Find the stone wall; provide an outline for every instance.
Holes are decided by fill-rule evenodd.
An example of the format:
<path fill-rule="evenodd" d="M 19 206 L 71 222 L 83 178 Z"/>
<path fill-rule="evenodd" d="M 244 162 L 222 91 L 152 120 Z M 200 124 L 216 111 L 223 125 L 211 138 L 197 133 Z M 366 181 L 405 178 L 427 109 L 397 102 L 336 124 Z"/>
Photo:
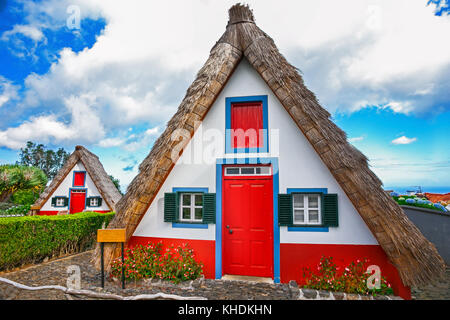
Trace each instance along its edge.
<path fill-rule="evenodd" d="M 400 297 L 396 296 L 386 296 L 382 295 L 374 296 L 361 295 L 357 294 L 352 294 L 341 292 L 333 292 L 303 288 L 299 288 L 297 283 L 294 281 L 289 281 L 289 287 L 291 295 L 291 299 L 302 300 L 404 300 Z"/>

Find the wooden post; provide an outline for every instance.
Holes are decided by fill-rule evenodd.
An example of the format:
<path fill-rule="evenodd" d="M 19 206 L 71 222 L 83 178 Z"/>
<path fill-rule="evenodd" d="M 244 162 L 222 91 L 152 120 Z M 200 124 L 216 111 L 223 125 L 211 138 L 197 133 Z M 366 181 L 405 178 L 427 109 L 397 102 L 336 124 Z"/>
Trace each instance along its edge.
<path fill-rule="evenodd" d="M 124 265 L 124 244 L 122 241 L 121 245 L 122 253 L 122 289 L 125 289 L 125 273 L 124 268 L 125 270 Z"/>
<path fill-rule="evenodd" d="M 104 288 L 104 242 L 102 242 L 101 245 L 101 287 Z"/>
<path fill-rule="evenodd" d="M 98 229 L 97 234 L 97 240 L 101 245 L 101 285 L 104 289 L 104 242 L 112 243 L 116 243 L 120 242 L 122 251 L 122 289 L 125 289 L 125 282 L 124 259 L 124 244 L 126 241 L 126 229 Z"/>

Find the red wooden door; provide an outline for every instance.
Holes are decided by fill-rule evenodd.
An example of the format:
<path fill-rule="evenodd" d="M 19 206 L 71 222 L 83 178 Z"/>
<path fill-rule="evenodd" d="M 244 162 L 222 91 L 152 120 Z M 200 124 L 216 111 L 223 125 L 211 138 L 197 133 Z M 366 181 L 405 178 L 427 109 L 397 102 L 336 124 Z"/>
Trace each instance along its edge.
<path fill-rule="evenodd" d="M 223 274 L 242 275 L 264 277 L 273 277 L 273 193 L 272 176 L 262 177 L 234 177 L 224 176 L 223 183 Z"/>
<path fill-rule="evenodd" d="M 71 190 L 70 195 L 70 209 L 69 213 L 74 214 L 72 213 L 77 213 L 81 212 L 85 209 L 86 197 L 86 191 L 84 190 Z"/>

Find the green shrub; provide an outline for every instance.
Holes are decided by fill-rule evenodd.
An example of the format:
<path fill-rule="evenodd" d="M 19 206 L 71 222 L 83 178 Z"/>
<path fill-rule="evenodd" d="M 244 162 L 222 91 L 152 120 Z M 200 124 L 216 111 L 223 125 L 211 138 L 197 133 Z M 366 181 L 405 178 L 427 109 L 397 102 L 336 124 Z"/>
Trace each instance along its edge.
<path fill-rule="evenodd" d="M 16 191 L 11 197 L 11 201 L 15 204 L 22 205 L 30 205 L 34 204 L 39 197 L 41 189 L 33 188 L 33 189 L 23 190 Z"/>
<path fill-rule="evenodd" d="M 56 216 L 31 216 L 0 218 L 0 270 L 8 269 L 25 264 L 32 263 L 39 261 L 46 257 L 54 257 L 66 254 L 80 252 L 91 248 L 95 241 L 96 231 L 101 228 L 103 223 L 108 224 L 114 216 L 114 213 L 107 213 L 103 214 L 92 212 L 85 212 L 76 214 Z"/>
<path fill-rule="evenodd" d="M 30 205 L 15 205 L 5 210 L 0 210 L 0 216 L 9 215 L 26 215 L 30 210 Z"/>
<path fill-rule="evenodd" d="M 182 281 L 193 280 L 201 276 L 203 268 L 203 264 L 198 262 L 194 259 L 194 252 L 185 244 L 178 246 L 171 245 L 163 251 L 161 242 L 155 244 L 151 243 L 144 246 L 140 245 L 132 249 L 127 249 L 124 265 L 124 271 L 125 279 L 135 281 L 150 278 L 163 279 L 178 283 Z M 112 261 L 111 266 L 111 275 L 117 278 L 121 278 L 122 268 L 121 256 Z"/>

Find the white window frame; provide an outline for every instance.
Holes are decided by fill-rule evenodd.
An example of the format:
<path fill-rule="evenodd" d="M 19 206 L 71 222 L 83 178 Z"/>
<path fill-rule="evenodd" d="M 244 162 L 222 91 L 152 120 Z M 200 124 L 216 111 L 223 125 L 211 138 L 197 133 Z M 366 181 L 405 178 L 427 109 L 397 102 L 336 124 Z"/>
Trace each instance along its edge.
<path fill-rule="evenodd" d="M 199 223 L 203 222 L 204 209 L 203 202 L 203 193 L 187 192 L 181 192 L 183 193 L 179 193 L 179 213 L 180 221 L 184 222 Z M 183 208 L 189 208 L 190 210 L 190 219 L 184 219 L 183 216 Z M 195 209 L 197 208 L 201 208 L 202 210 L 202 218 L 200 219 L 195 219 Z M 183 205 L 183 196 L 186 195 L 190 195 L 190 204 L 189 206 L 185 205 Z M 201 206 L 195 205 L 195 196 L 198 195 L 202 196 L 202 204 Z"/>
<path fill-rule="evenodd" d="M 235 166 L 225 167 L 225 170 L 224 175 L 227 176 L 271 176 L 272 174 L 272 167 L 270 166 L 263 166 L 257 165 L 253 166 L 249 165 L 251 166 L 241 166 L 243 167 Z M 256 173 L 256 168 L 269 168 L 269 173 Z M 255 168 L 254 172 L 253 174 L 243 173 L 242 174 L 242 169 L 247 169 L 249 168 Z M 239 173 L 234 173 L 232 174 L 227 172 L 229 168 L 234 169 L 239 169 Z"/>
<path fill-rule="evenodd" d="M 63 197 L 56 197 L 55 206 L 58 207 L 64 207 L 65 205 L 65 198 Z"/>
<path fill-rule="evenodd" d="M 93 197 L 91 198 L 90 198 L 89 202 L 89 206 L 92 207 L 97 207 L 99 206 L 99 202 L 97 197 Z M 95 201 L 95 203 L 92 202 Z"/>
<path fill-rule="evenodd" d="M 296 225 L 310 225 L 315 226 L 322 225 L 322 214 L 321 201 L 322 195 L 319 193 L 293 193 L 292 196 L 292 200 L 293 212 L 292 210 L 293 218 L 293 224 Z M 317 196 L 318 200 L 318 207 L 316 208 L 309 208 L 309 196 Z M 318 212 L 318 222 L 310 222 L 309 219 L 309 211 L 311 211 L 312 210 L 317 210 Z M 304 220 L 303 222 L 299 222 L 295 220 L 295 210 L 303 210 L 304 212 Z M 295 204 L 295 196 L 303 196 L 303 207 L 296 207 Z"/>

